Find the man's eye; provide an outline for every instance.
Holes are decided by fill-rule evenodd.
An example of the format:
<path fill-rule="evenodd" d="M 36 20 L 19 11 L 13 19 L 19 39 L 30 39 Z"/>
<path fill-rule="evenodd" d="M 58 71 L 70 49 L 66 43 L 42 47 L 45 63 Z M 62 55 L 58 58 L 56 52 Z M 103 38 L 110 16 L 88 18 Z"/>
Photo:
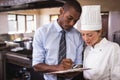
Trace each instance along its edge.
<path fill-rule="evenodd" d="M 72 18 L 70 17 L 66 18 L 69 20 L 72 20 Z"/>

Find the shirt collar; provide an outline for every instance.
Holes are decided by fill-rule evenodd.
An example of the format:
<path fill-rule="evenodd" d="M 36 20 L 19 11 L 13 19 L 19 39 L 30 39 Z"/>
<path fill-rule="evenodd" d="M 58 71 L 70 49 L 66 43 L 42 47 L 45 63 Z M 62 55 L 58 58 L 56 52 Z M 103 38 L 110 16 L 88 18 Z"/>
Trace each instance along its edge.
<path fill-rule="evenodd" d="M 61 32 L 62 30 L 61 26 L 58 24 L 57 20 L 54 21 L 55 28 L 56 28 L 58 32 Z"/>
<path fill-rule="evenodd" d="M 91 49 L 100 48 L 100 46 L 101 46 L 107 42 L 107 39 L 105 38 L 103 38 L 100 42 L 95 45 L 94 48 L 91 46 L 89 46 Z"/>
<path fill-rule="evenodd" d="M 55 27 L 58 32 L 61 32 L 63 30 L 59 24 L 58 23 L 56 19 L 54 22 Z M 67 31 L 67 33 L 72 31 L 73 29 L 74 31 L 74 27 L 69 31 L 65 30 L 66 33 Z"/>
<path fill-rule="evenodd" d="M 99 43 L 95 45 L 95 47 L 105 44 L 107 41 L 106 37 L 105 39 L 104 37 Z"/>

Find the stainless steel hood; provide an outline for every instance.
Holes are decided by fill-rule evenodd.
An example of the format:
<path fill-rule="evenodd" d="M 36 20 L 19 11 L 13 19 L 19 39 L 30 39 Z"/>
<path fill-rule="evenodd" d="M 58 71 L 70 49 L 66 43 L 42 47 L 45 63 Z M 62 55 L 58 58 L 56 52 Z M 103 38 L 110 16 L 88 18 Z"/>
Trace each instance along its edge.
<path fill-rule="evenodd" d="M 34 9 L 47 8 L 58 7 L 62 6 L 66 0 L 0 0 L 0 12 L 10 11 L 17 10 Z"/>

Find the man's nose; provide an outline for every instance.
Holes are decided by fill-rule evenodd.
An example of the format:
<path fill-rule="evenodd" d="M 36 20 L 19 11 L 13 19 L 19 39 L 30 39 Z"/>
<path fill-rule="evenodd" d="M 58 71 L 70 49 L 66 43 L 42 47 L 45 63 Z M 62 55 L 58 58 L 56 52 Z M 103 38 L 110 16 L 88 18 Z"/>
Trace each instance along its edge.
<path fill-rule="evenodd" d="M 71 22 L 70 20 L 70 26 L 74 26 L 74 25 L 76 22 L 72 20 Z"/>

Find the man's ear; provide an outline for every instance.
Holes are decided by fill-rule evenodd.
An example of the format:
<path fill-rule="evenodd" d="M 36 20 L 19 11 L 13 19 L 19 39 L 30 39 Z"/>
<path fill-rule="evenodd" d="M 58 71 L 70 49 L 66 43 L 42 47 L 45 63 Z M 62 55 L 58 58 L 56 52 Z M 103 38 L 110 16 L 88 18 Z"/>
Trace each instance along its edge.
<path fill-rule="evenodd" d="M 60 10 L 60 14 L 63 14 L 64 12 L 64 10 L 61 6 Z"/>

